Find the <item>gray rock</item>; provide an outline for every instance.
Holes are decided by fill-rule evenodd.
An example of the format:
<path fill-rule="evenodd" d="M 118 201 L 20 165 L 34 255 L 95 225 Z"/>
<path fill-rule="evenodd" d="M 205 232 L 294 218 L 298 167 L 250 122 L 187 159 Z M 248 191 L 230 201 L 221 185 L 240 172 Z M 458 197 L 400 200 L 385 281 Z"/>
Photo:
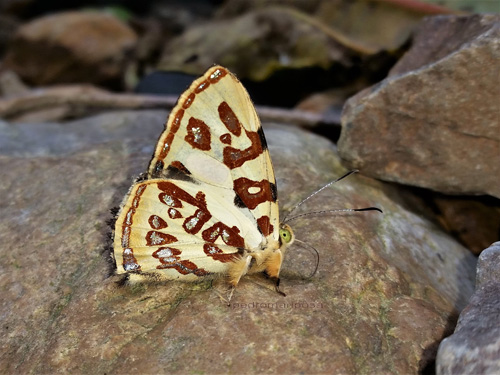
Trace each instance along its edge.
<path fill-rule="evenodd" d="M 458 374 L 500 374 L 500 242 L 497 242 L 481 253 L 477 268 L 476 289 L 468 305 L 461 314 L 454 334 L 447 338 L 440 344 L 437 359 L 437 375 Z"/>
<path fill-rule="evenodd" d="M 476 279 L 476 287 L 479 287 L 487 283 L 491 282 L 500 283 L 500 242 L 495 242 L 488 248 L 483 251 L 480 255 L 478 264 L 477 268 Z"/>
<path fill-rule="evenodd" d="M 339 143 L 339 153 L 346 165 L 360 169 L 365 174 L 388 181 L 428 188 L 445 193 L 476 194 L 488 194 L 500 198 L 500 185 L 497 180 L 500 173 L 500 128 L 498 104 L 500 89 L 498 82 L 498 62 L 500 58 L 500 15 L 477 15 L 473 16 L 443 16 L 427 19 L 417 33 L 415 45 L 394 69 L 394 73 L 379 84 L 356 95 L 347 102 L 342 117 L 342 131 Z"/>
<path fill-rule="evenodd" d="M 109 209 L 119 204 L 136 175 L 145 170 L 164 120 L 164 112 L 153 111 L 109 113 L 63 124 L 23 124 L 16 130 L 9 123 L 0 128 L 2 147 L 0 188 L 0 312 L 3 333 L 0 337 L 0 373 L 270 373 L 326 373 L 331 374 L 416 373 L 432 363 L 438 343 L 451 331 L 452 318 L 465 306 L 473 290 L 475 259 L 463 246 L 406 206 L 395 187 L 357 174 L 332 186 L 305 203 L 297 213 L 333 208 L 379 206 L 385 214 L 374 212 L 310 216 L 290 221 L 297 238 L 316 248 L 320 255 L 319 271 L 311 278 L 317 260 L 308 247 L 294 246 L 288 250 L 282 274 L 282 288 L 288 296 L 277 295 L 271 282 L 260 275 L 242 278 L 229 307 L 218 298 L 228 292 L 224 278 L 193 283 L 172 282 L 139 284 L 133 287 L 116 285 L 116 277 L 110 277 L 106 219 L 111 219 Z M 333 143 L 299 129 L 264 126 L 276 172 L 282 210 L 286 211 L 307 194 L 344 173 Z M 38 125 L 36 138 L 28 133 Z"/>
<path fill-rule="evenodd" d="M 146 111 L 121 111 L 116 117 L 112 112 L 105 115 L 73 121 L 69 123 L 44 123 L 41 127 L 40 123 L 25 123 L 13 124 L 0 120 L 0 134 L 4 135 L 0 140 L 0 155 L 22 157 L 47 157 L 54 156 L 61 157 L 68 154 L 76 153 L 92 146 L 109 142 L 118 141 L 128 143 L 129 147 L 138 148 L 137 144 L 147 148 L 143 152 L 152 154 L 154 150 L 154 139 L 158 139 L 168 112 L 161 110 L 150 110 Z"/>

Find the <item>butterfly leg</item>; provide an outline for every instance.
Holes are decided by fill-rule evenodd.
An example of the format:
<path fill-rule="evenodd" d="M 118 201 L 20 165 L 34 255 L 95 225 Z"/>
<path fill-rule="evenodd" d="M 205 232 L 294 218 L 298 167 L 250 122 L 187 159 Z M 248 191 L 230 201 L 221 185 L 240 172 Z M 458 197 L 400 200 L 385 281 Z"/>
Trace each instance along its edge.
<path fill-rule="evenodd" d="M 266 263 L 266 267 L 265 271 L 268 276 L 275 282 L 275 291 L 283 296 L 286 296 L 286 294 L 280 290 L 279 286 L 280 284 L 280 280 L 279 275 L 283 258 L 280 250 L 276 250 Z"/>
<path fill-rule="evenodd" d="M 252 256 L 247 256 L 246 258 L 242 258 L 233 263 L 229 271 L 230 283 L 232 285 L 232 289 L 228 298 L 228 303 L 231 299 L 234 291 L 242 276 L 244 276 L 248 271 L 250 267 L 252 260 Z"/>
<path fill-rule="evenodd" d="M 236 288 L 235 286 L 230 286 L 230 291 L 229 289 L 227 298 L 217 291 L 215 291 L 218 296 L 222 302 L 223 301 L 227 306 L 230 306 L 230 302 L 232 298 L 234 292 Z"/>
<path fill-rule="evenodd" d="M 235 286 L 232 286 L 227 299 L 227 304 L 229 307 L 235 288 Z"/>
<path fill-rule="evenodd" d="M 275 278 L 275 288 L 276 292 L 283 296 L 287 296 L 286 295 L 283 291 L 281 291 L 279 287 L 280 283 L 280 278 L 278 277 L 279 278 Z"/>

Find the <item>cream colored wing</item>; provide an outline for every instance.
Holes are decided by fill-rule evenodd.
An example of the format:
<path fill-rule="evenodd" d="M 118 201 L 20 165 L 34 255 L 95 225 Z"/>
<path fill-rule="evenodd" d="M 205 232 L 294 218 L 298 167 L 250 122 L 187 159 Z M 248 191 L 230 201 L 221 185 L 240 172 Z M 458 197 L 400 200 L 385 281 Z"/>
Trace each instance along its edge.
<path fill-rule="evenodd" d="M 168 119 L 165 130 L 160 137 L 148 171 L 148 178 L 181 179 L 187 177 L 206 185 L 234 190 L 233 204 L 237 207 L 250 209 L 254 218 L 253 226 L 257 225 L 264 237 L 270 236 L 276 242 L 279 238 L 279 217 L 275 177 L 263 131 L 253 105 L 245 89 L 235 76 L 223 67 L 217 66 L 211 68 L 191 85 L 181 96 Z"/>
<path fill-rule="evenodd" d="M 215 273 L 225 273 L 230 263 L 240 258 L 244 249 L 251 249 L 260 246 L 264 238 L 255 224 L 255 219 L 248 209 L 234 207 L 234 193 L 231 189 L 190 181 L 176 180 L 152 179 L 135 184 L 126 198 L 116 222 L 114 245 L 114 255 L 116 260 L 118 273 L 130 272 L 145 275 L 154 275 L 158 278 L 169 279 L 181 278 L 188 280 Z"/>

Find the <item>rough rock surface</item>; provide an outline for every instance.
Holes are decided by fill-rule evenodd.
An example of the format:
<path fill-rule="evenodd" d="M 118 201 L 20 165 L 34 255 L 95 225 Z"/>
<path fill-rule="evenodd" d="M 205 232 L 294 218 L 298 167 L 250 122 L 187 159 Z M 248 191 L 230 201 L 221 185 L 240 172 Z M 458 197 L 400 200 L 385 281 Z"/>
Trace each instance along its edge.
<path fill-rule="evenodd" d="M 313 67 L 329 68 L 334 62 L 341 66 L 350 64 L 350 49 L 345 46 L 310 17 L 292 9 L 282 8 L 269 8 L 250 12 L 237 18 L 209 23 L 191 28 L 180 36 L 167 43 L 158 67 L 162 70 L 182 71 L 193 74 L 200 74 L 215 61 L 233 71 L 238 72 L 239 77 L 259 81 L 263 80 L 279 69 Z M 273 43 L 269 44 L 270 39 Z"/>
<path fill-rule="evenodd" d="M 127 59 L 134 48 L 137 38 L 135 32 L 128 26 L 116 18 L 108 14 L 95 12 L 64 12 L 38 18 L 20 27 L 8 49 L 4 61 L 4 68 L 13 70 L 23 79 L 32 84 L 41 85 L 64 82 L 113 83 L 119 82 L 122 78 Z"/>
<path fill-rule="evenodd" d="M 444 340 L 440 345 L 437 360 L 437 375 L 468 374 L 500 374 L 500 302 L 499 298 L 500 294 L 500 242 L 496 242 L 481 253 L 477 267 L 476 289 L 468 305 L 461 314 L 454 334 Z"/>
<path fill-rule="evenodd" d="M 420 28 L 413 47 L 394 69 L 394 73 L 375 87 L 363 91 L 347 101 L 342 118 L 342 131 L 339 143 L 339 153 L 347 166 L 362 169 L 365 174 L 385 180 L 427 188 L 446 193 L 475 194 L 488 194 L 500 198 L 500 185 L 497 180 L 500 173 L 500 127 L 498 103 L 500 88 L 498 81 L 498 62 L 500 58 L 500 15 L 478 15 L 469 17 L 443 16 L 427 19 Z"/>
<path fill-rule="evenodd" d="M 394 187 L 356 174 L 307 201 L 298 213 L 328 208 L 379 206 L 385 214 L 373 212 L 311 216 L 291 221 L 297 237 L 318 249 L 320 256 L 319 271 L 309 279 L 316 263 L 314 252 L 296 245 L 288 251 L 282 275 L 282 287 L 288 296 L 278 296 L 269 280 L 259 276 L 243 278 L 229 307 L 218 297 L 228 292 L 223 279 L 191 284 L 176 282 L 118 286 L 115 277 L 108 278 L 109 264 L 105 249 L 109 209 L 119 204 L 135 176 L 145 170 L 166 115 L 163 111 L 113 112 L 63 124 L 1 124 L 0 139 L 9 139 L 0 150 L 1 179 L 0 184 L 0 313 L 3 333 L 0 337 L 0 373 L 172 373 L 245 373 L 412 374 L 432 365 L 438 343 L 453 330 L 453 323 L 473 292 L 475 258 L 462 246 L 410 208 Z M 331 142 L 301 130 L 278 127 L 264 127 L 277 175 L 281 207 L 286 210 L 313 190 L 345 172 Z M 26 136 L 36 128 L 37 136 Z"/>

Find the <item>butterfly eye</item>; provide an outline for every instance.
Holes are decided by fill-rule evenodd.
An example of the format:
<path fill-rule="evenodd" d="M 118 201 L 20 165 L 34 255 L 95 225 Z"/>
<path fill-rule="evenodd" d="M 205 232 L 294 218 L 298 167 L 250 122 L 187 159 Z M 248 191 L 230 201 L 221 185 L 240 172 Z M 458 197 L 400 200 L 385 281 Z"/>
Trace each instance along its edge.
<path fill-rule="evenodd" d="M 280 236 L 282 240 L 286 243 L 290 243 L 292 239 L 292 235 L 291 231 L 287 228 L 281 228 L 280 231 Z"/>

